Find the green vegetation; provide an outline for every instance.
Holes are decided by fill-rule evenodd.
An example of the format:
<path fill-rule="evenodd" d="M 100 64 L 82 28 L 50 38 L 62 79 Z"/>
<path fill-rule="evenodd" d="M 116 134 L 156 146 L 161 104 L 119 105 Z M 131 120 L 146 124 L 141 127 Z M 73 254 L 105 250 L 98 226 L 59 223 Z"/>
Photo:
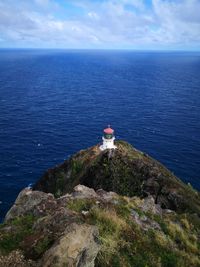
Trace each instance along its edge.
<path fill-rule="evenodd" d="M 37 257 L 41 256 L 50 246 L 52 244 L 52 240 L 48 237 L 47 236 L 43 238 L 44 239 L 39 240 L 35 247 L 34 246 L 34 251 Z"/>
<path fill-rule="evenodd" d="M 55 191 L 55 195 L 56 197 L 60 197 L 62 195 L 62 191 L 64 187 L 65 181 L 65 175 L 63 171 L 61 169 L 56 175 L 56 180 Z"/>
<path fill-rule="evenodd" d="M 100 240 L 102 247 L 96 259 L 95 266 L 100 267 L 112 266 L 161 267 L 177 267 L 200 266 L 200 246 L 198 238 L 199 232 L 187 218 L 187 215 L 167 214 L 162 216 L 158 214 L 153 214 L 149 212 L 144 213 L 138 206 L 143 201 L 137 198 L 131 199 L 124 197 L 119 197 L 112 205 L 102 204 L 98 207 L 93 201 L 86 199 L 78 199 L 68 203 L 68 207 L 76 211 L 81 213 L 82 210 L 89 210 L 89 215 L 84 219 L 86 223 L 92 224 L 97 226 L 99 230 Z M 131 210 L 134 209 L 138 214 L 141 219 L 144 215 L 152 221 L 158 222 L 161 228 L 161 231 L 153 228 L 153 227 L 148 230 L 144 230 L 142 226 L 137 224 L 135 220 L 131 216 Z"/>
<path fill-rule="evenodd" d="M 180 213 L 186 212 L 193 214 L 195 213 L 200 214 L 200 196 L 198 192 L 191 187 L 193 186 L 184 184 L 181 180 L 176 177 L 159 162 L 142 152 L 137 150 L 128 143 L 124 141 L 116 141 L 117 150 L 110 150 L 101 151 L 98 146 L 94 146 L 85 150 L 80 151 L 67 160 L 62 164 L 51 169 L 42 177 L 35 188 L 43 191 L 53 193 L 57 198 L 67 193 L 71 193 L 77 184 L 82 184 L 95 189 L 101 188 L 107 191 L 113 191 L 121 195 L 130 197 L 137 196 L 142 197 L 147 194 L 156 195 L 159 203 L 164 208 L 172 209 Z"/>
<path fill-rule="evenodd" d="M 94 200 L 90 199 L 74 199 L 76 200 L 71 200 L 67 202 L 67 208 L 68 208 L 77 212 L 81 212 L 82 210 L 87 211 L 91 209 L 91 208 L 94 204 L 95 203 Z"/>
<path fill-rule="evenodd" d="M 96 146 L 79 152 L 59 166 L 49 170 L 39 182 L 35 189 L 53 193 L 57 198 L 67 193 L 71 193 L 78 183 L 96 189 L 101 189 L 118 193 L 119 195 L 98 191 L 99 197 L 89 198 L 76 198 L 75 194 L 55 200 L 51 195 L 40 205 L 34 208 L 40 218 L 33 228 L 36 218 L 30 215 L 17 218 L 0 226 L 0 254 L 6 255 L 13 250 L 19 249 L 29 259 L 38 260 L 49 247 L 63 235 L 69 224 L 76 222 L 79 226 L 83 223 L 98 226 L 101 248 L 95 260 L 95 266 L 100 267 L 189 267 L 200 267 L 200 194 L 190 185 L 186 185 L 182 182 L 161 164 L 147 155 L 135 149 L 129 144 L 123 141 L 118 141 L 116 150 L 102 151 Z M 165 211 L 154 205 L 154 200 L 150 198 L 142 199 L 147 195 L 156 196 L 156 201 L 162 207 L 174 211 Z"/>
<path fill-rule="evenodd" d="M 76 175 L 81 171 L 83 167 L 82 163 L 78 160 L 72 160 L 72 175 Z"/>
<path fill-rule="evenodd" d="M 3 254 L 7 254 L 13 250 L 17 249 L 20 247 L 20 243 L 23 241 L 26 236 L 28 236 L 33 233 L 32 227 L 36 219 L 33 215 L 29 215 L 22 217 L 18 217 L 10 222 L 10 227 L 8 223 L 3 224 L 1 228 L 5 230 L 0 232 L 0 250 Z"/>
<path fill-rule="evenodd" d="M 53 241 L 53 239 L 48 236 L 41 236 L 41 233 L 36 233 L 33 228 L 33 224 L 38 219 L 32 215 L 27 215 L 22 217 L 18 217 L 10 222 L 2 224 L 1 227 L 2 231 L 0 233 L 0 254 L 7 255 L 12 251 L 17 249 L 21 249 L 24 253 L 25 255 L 34 259 L 38 259 L 51 245 Z M 29 244 L 29 240 L 33 240 L 30 243 Z M 29 245 L 33 242 L 33 246 Z"/>
<path fill-rule="evenodd" d="M 98 226 L 99 234 L 99 240 L 101 244 L 101 249 L 96 258 L 95 262 L 95 266 L 100 267 L 108 267 L 112 266 L 125 267 L 189 267 L 200 267 L 200 241 L 199 243 L 200 230 L 199 226 L 200 222 L 199 218 L 186 213 L 178 214 L 174 212 L 161 214 L 162 213 L 152 213 L 149 209 L 146 213 L 141 207 L 145 202 L 141 199 L 137 197 L 132 198 L 117 196 L 110 202 L 102 201 L 97 202 L 97 199 L 72 199 L 67 201 L 66 208 L 75 211 L 79 220 L 77 220 L 80 224 L 85 223 Z M 27 214 L 26 216 L 17 218 L 0 226 L 0 252 L 5 255 L 14 250 L 21 249 L 26 257 L 36 260 L 42 257 L 45 251 L 49 249 L 55 240 L 53 236 L 43 234 L 34 230 L 33 225 L 37 218 Z M 88 211 L 87 216 L 83 215 L 81 211 Z M 160 230 L 156 226 L 158 222 Z M 148 224 L 148 228 L 144 227 Z"/>

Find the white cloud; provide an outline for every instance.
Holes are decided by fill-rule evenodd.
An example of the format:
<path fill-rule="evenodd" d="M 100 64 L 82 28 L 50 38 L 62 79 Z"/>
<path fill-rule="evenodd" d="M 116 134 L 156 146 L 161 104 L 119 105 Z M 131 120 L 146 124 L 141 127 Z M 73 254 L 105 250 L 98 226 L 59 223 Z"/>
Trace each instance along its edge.
<path fill-rule="evenodd" d="M 88 12 L 88 16 L 93 19 L 98 20 L 99 18 L 100 17 L 96 14 L 98 13 L 92 12 Z"/>
<path fill-rule="evenodd" d="M 74 10 L 82 10 L 74 15 L 70 15 L 70 6 L 66 9 L 62 9 L 55 0 L 34 0 L 29 2 L 21 0 L 21 5 L 12 5 L 10 0 L 6 1 L 0 0 L 0 32 L 1 44 L 11 43 L 16 46 L 51 47 L 75 47 L 79 48 L 83 47 L 110 48 L 147 48 L 188 47 L 194 46 L 200 48 L 200 17 L 198 12 L 200 9 L 200 1 L 196 0 L 170 1 L 156 0 L 152 0 L 152 6 L 146 6 L 145 1 L 139 0 L 109 0 L 100 2 L 94 1 L 81 1 L 75 0 L 70 3 Z"/>
<path fill-rule="evenodd" d="M 182 43 L 186 43 L 189 41 L 195 42 L 200 46 L 200 20 L 198 15 L 197 17 L 197 13 L 200 9 L 200 2 L 197 0 L 190 0 L 171 2 L 164 1 L 158 0 L 153 0 L 154 11 L 157 17 L 160 26 L 159 30 L 159 34 L 164 37 L 167 36 L 167 42 L 179 43 L 184 42 Z"/>

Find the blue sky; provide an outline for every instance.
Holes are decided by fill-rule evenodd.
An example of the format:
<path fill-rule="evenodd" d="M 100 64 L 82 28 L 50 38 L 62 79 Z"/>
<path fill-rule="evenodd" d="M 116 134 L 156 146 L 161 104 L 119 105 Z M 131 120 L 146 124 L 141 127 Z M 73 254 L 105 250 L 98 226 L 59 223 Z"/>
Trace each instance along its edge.
<path fill-rule="evenodd" d="M 132 49 L 155 50 L 200 50 L 200 0 L 94 0 L 0 0 L 0 47 L 5 48 L 61 48 L 94 49 Z"/>

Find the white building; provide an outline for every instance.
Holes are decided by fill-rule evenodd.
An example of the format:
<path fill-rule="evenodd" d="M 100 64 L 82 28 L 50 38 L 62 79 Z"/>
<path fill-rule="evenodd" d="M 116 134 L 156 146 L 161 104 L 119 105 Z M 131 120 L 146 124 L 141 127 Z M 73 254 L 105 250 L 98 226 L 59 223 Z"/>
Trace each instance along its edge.
<path fill-rule="evenodd" d="M 103 142 L 103 143 L 100 147 L 101 150 L 110 149 L 114 149 L 118 148 L 114 145 L 115 136 L 114 138 L 114 131 L 111 127 L 110 129 L 110 125 L 108 125 L 108 128 L 104 129 L 103 133 L 104 133 L 102 138 Z"/>

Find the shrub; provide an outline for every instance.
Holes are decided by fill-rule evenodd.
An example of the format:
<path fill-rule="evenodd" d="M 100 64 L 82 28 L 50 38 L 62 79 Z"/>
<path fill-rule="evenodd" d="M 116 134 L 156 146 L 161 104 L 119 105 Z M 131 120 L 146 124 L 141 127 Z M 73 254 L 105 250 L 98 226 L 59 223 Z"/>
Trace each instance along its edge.
<path fill-rule="evenodd" d="M 83 164 L 79 161 L 77 160 L 73 160 L 72 163 L 72 174 L 75 175 L 79 173 L 82 169 L 83 168 Z"/>
<path fill-rule="evenodd" d="M 43 254 L 49 247 L 51 245 L 52 241 L 53 240 L 49 239 L 49 237 L 45 237 L 41 240 L 39 240 L 39 241 L 36 245 L 34 249 L 35 253 L 36 251 L 37 256 L 39 256 Z"/>
<path fill-rule="evenodd" d="M 33 215 L 29 215 L 22 217 L 18 217 L 12 221 L 10 222 L 11 228 L 10 232 L 6 230 L 1 232 L 0 239 L 0 251 L 5 254 L 7 254 L 13 250 L 19 248 L 20 244 L 26 236 L 30 235 L 33 232 L 32 227 L 36 219 Z M 8 224 L 4 224 L 4 227 L 8 226 L 6 225 Z"/>
<path fill-rule="evenodd" d="M 178 262 L 178 258 L 176 254 L 173 252 L 166 252 L 162 254 L 161 262 L 163 267 L 177 267 Z"/>
<path fill-rule="evenodd" d="M 68 208 L 77 212 L 81 212 L 83 210 L 90 210 L 95 203 L 94 200 L 90 199 L 76 199 L 72 200 L 69 200 L 67 203 L 67 208 Z"/>

